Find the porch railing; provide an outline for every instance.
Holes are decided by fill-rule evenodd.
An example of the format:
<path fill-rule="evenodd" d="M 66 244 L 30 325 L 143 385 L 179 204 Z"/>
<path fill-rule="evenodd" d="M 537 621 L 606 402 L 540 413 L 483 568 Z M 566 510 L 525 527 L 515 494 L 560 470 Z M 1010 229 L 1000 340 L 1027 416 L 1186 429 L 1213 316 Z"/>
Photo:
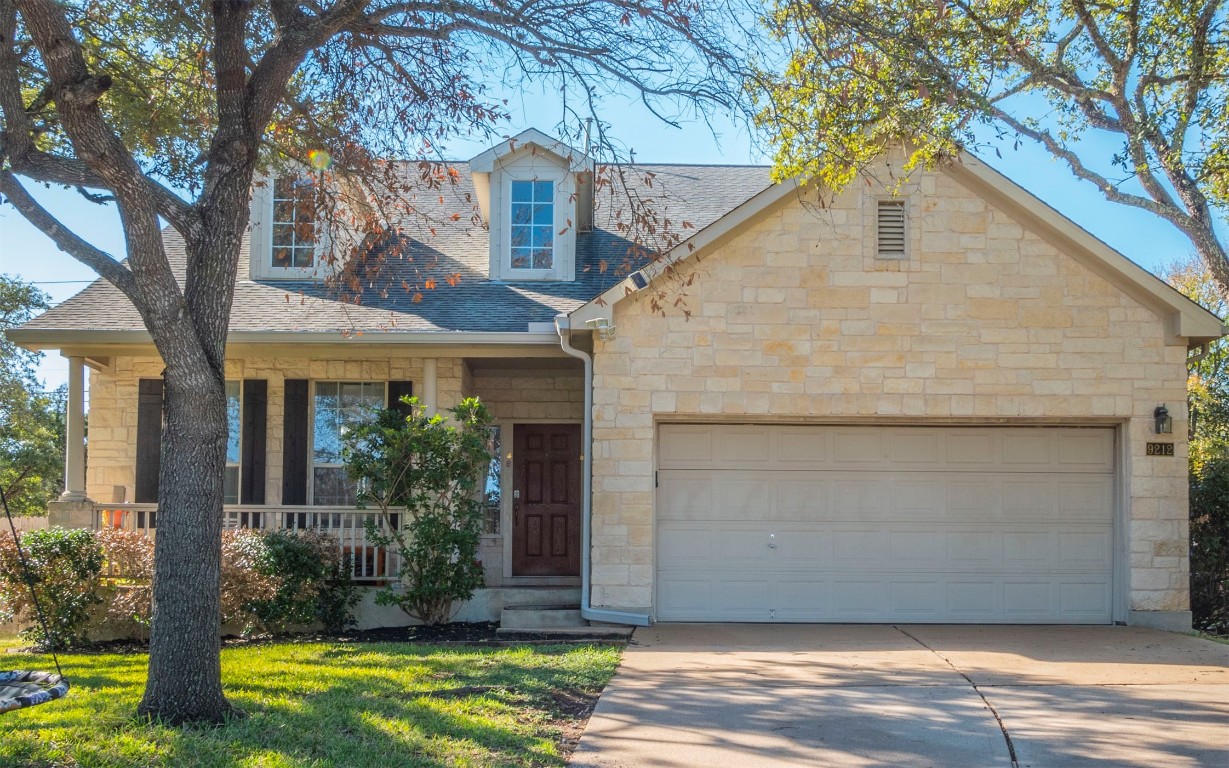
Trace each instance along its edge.
<path fill-rule="evenodd" d="M 223 528 L 230 529 L 317 531 L 334 539 L 344 560 L 350 564 L 352 578 L 361 583 L 383 583 L 395 578 L 399 565 L 396 553 L 369 541 L 367 526 L 369 522 L 381 531 L 388 530 L 389 525 L 378 510 L 362 510 L 349 507 L 283 507 L 227 505 L 223 507 Z M 157 535 L 157 504 L 108 504 L 95 508 L 95 528 L 110 527 L 139 532 L 151 538 Z M 398 524 L 399 515 L 393 515 L 392 525 Z"/>

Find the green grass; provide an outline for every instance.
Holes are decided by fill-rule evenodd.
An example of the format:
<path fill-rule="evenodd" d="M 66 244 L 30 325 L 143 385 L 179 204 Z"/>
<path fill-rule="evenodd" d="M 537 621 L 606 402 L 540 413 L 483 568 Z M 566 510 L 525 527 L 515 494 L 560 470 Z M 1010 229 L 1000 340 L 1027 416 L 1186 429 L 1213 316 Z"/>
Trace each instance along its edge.
<path fill-rule="evenodd" d="M 141 723 L 133 717 L 145 676 L 147 656 L 65 654 L 59 659 L 72 688 L 66 699 L 0 716 L 0 764 L 6 768 L 158 766 L 213 767 L 337 766 L 341 768 L 420 766 L 555 766 L 565 764 L 559 742 L 567 714 L 568 695 L 599 693 L 613 674 L 621 652 L 617 648 L 596 646 L 528 646 L 494 649 L 403 644 L 279 643 L 225 649 L 222 656 L 224 684 L 229 700 L 248 715 L 216 728 L 173 728 Z M 0 668 L 52 669 L 50 657 L 2 653 L 3 646 L 16 643 L 0 639 Z"/>

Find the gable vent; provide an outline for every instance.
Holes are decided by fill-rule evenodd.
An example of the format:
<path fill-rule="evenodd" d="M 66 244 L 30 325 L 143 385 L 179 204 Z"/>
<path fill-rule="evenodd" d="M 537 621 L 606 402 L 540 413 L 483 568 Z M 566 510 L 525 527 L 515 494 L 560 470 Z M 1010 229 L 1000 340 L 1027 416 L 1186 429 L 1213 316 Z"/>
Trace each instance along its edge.
<path fill-rule="evenodd" d="M 877 222 L 877 257 L 889 259 L 906 259 L 905 201 L 895 200 L 878 201 Z"/>

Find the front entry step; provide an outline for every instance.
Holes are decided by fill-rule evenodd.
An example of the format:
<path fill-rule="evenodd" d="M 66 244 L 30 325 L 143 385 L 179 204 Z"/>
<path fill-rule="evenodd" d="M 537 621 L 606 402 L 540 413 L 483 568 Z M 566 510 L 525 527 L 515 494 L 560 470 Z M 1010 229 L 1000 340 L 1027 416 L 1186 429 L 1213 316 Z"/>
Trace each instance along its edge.
<path fill-rule="evenodd" d="M 631 634 L 632 627 L 613 626 L 609 625 L 591 626 L 582 618 L 578 604 L 568 605 L 512 605 L 504 607 L 501 613 L 500 627 L 497 631 L 500 635 L 535 634 L 626 636 Z"/>

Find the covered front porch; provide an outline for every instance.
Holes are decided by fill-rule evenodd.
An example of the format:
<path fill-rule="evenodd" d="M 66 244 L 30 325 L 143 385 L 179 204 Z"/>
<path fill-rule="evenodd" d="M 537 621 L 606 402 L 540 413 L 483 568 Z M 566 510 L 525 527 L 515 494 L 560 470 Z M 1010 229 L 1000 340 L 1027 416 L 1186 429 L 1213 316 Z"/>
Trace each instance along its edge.
<path fill-rule="evenodd" d="M 304 356 L 299 350 L 257 354 L 240 346 L 227 363 L 227 379 L 238 396 L 232 406 L 232 461 L 227 464 L 229 497 L 223 507 L 224 527 L 264 530 L 316 530 L 335 539 L 357 582 L 374 588 L 394 580 L 399 565 L 395 554 L 369 541 L 368 528 L 385 529 L 400 522 L 373 509 L 359 509 L 337 492 L 340 469 L 326 430 L 338 419 L 325 415 L 327 407 L 338 411 L 350 391 L 384 405 L 412 392 L 430 413 L 444 412 L 465 397 L 479 397 L 493 414 L 492 443 L 495 454 L 485 488 L 486 513 L 480 551 L 488 591 L 457 617 L 494 621 L 503 605 L 518 602 L 580 602 L 581 461 L 580 430 L 584 407 L 583 370 L 577 360 L 554 353 L 509 357 L 488 348 L 453 357 L 327 350 L 329 357 Z M 121 528 L 156 537 L 158 524 L 156 476 L 157 445 L 150 436 L 160 431 L 160 401 L 150 393 L 157 390 L 163 364 L 155 357 L 135 354 L 100 357 L 70 356 L 65 493 L 49 510 L 49 524 L 77 528 Z M 405 616 L 366 605 L 360 611 L 363 626 L 405 623 Z M 90 382 L 88 452 L 86 447 L 84 382 L 87 368 Z"/>

